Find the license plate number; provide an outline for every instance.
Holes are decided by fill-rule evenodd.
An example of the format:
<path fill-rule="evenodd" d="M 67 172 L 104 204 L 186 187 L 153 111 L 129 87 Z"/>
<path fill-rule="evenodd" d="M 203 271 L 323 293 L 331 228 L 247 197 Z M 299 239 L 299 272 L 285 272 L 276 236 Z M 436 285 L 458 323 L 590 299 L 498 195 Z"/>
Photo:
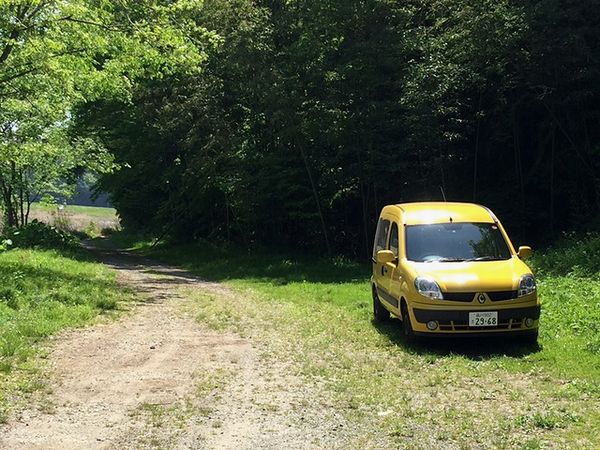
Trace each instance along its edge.
<path fill-rule="evenodd" d="M 498 325 L 498 315 L 497 311 L 489 311 L 485 312 L 469 312 L 469 326 L 474 327 L 490 327 Z"/>

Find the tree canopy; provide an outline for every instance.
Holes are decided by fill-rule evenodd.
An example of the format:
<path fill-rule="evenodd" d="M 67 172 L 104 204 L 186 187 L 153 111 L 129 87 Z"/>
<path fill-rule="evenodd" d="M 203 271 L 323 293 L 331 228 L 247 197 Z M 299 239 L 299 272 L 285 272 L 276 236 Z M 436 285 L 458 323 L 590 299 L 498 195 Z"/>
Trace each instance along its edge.
<path fill-rule="evenodd" d="M 28 204 L 45 192 L 61 193 L 73 186 L 77 174 L 84 170 L 107 172 L 114 168 L 113 158 L 92 135 L 80 136 L 73 129 L 73 109 L 92 100 L 115 98 L 122 102 L 129 102 L 132 87 L 139 78 L 149 79 L 196 70 L 205 58 L 203 46 L 211 45 L 212 36 L 189 17 L 200 2 L 189 1 L 173 2 L 148 1 L 40 0 L 1 0 L 0 5 L 0 186 L 6 221 L 10 225 L 27 222 Z"/>
<path fill-rule="evenodd" d="M 513 1 L 417 0 L 240 0 L 100 2 L 78 0 L 59 2 L 4 2 L 13 16 L 2 13 L 0 37 L 15 63 L 7 66 L 0 56 L 0 123 L 9 123 L 31 107 L 31 98 L 57 109 L 56 113 L 34 120 L 31 131 L 13 125 L 2 135 L 5 148 L 52 135 L 57 127 L 63 141 L 88 143 L 93 155 L 106 148 L 112 170 L 102 175 L 99 188 L 108 192 L 125 225 L 183 239 L 209 238 L 339 250 L 367 256 L 379 208 L 393 202 L 442 199 L 479 202 L 493 208 L 518 238 L 541 239 L 595 218 L 600 205 L 599 158 L 600 1 L 552 0 Z M 29 38 L 11 39 L 22 3 L 34 9 L 51 3 L 37 19 L 39 26 L 18 25 Z M 26 138 L 7 136 L 20 130 Z"/>

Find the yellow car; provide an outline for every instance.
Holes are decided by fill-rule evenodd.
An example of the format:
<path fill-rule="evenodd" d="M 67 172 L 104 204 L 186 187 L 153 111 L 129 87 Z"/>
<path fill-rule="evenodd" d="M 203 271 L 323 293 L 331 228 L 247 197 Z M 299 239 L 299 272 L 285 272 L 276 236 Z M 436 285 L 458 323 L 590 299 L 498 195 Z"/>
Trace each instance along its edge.
<path fill-rule="evenodd" d="M 458 335 L 520 335 L 528 342 L 537 342 L 540 308 L 535 279 L 530 268 L 522 261 L 532 254 L 531 247 L 521 247 L 516 252 L 498 218 L 487 208 L 476 204 L 441 202 L 390 204 L 381 211 L 374 243 L 372 287 L 374 316 L 376 321 L 386 320 L 393 314 L 401 319 L 404 332 L 408 337 L 415 335 L 439 336 Z"/>

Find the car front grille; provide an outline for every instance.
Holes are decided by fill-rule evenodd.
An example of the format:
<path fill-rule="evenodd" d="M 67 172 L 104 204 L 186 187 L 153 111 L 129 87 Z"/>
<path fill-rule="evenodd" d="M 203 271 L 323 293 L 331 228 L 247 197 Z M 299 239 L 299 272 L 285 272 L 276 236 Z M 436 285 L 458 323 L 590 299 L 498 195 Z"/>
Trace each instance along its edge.
<path fill-rule="evenodd" d="M 512 330 L 521 329 L 526 318 L 538 319 L 540 315 L 540 307 L 536 305 L 531 307 L 504 309 L 498 310 L 498 325 L 491 327 L 469 327 L 469 311 L 459 310 L 424 310 L 415 308 L 413 311 L 417 322 L 425 324 L 429 321 L 437 321 L 440 331 L 478 331 L 501 330 Z"/>
<path fill-rule="evenodd" d="M 448 301 L 452 301 L 469 303 L 475 300 L 475 296 L 479 293 L 475 292 L 443 292 L 443 299 Z M 507 291 L 502 291 L 486 292 L 486 294 L 492 302 L 501 301 L 516 299 L 518 296 L 518 291 L 514 290 L 505 290 Z"/>
<path fill-rule="evenodd" d="M 465 302 L 469 302 L 473 301 L 476 294 L 475 292 L 443 292 L 442 294 L 444 300 L 452 301 Z"/>
<path fill-rule="evenodd" d="M 511 291 L 504 291 L 488 292 L 487 294 L 491 301 L 502 301 L 507 300 L 514 299 L 518 297 L 518 291 L 514 290 L 509 290 Z"/>

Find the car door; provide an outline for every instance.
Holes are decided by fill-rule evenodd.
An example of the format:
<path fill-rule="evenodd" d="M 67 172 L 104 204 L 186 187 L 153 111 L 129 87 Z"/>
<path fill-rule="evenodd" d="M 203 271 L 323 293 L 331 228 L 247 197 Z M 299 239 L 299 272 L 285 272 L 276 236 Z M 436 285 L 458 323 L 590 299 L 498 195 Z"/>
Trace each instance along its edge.
<path fill-rule="evenodd" d="M 388 277 L 388 288 L 389 298 L 388 302 L 399 314 L 399 300 L 401 296 L 401 292 L 403 279 L 399 262 L 400 254 L 400 242 L 399 227 L 397 223 L 393 222 L 391 226 L 390 234 L 388 242 L 388 248 L 396 257 L 395 261 L 386 264 L 386 268 L 385 272 Z"/>
<path fill-rule="evenodd" d="M 389 279 L 384 268 L 384 265 L 377 262 L 377 251 L 386 250 L 391 220 L 382 216 L 379 221 L 375 238 L 372 257 L 373 267 L 373 277 L 377 290 L 380 295 L 380 298 L 387 293 L 389 286 Z"/>
<path fill-rule="evenodd" d="M 379 297 L 386 302 L 392 311 L 399 311 L 398 299 L 400 298 L 399 292 L 398 279 L 399 272 L 398 265 L 398 258 L 400 247 L 398 228 L 398 225 L 394 220 L 391 224 L 386 250 L 390 250 L 396 257 L 394 261 L 384 264 L 382 269 L 386 293 L 382 296 Z"/>

